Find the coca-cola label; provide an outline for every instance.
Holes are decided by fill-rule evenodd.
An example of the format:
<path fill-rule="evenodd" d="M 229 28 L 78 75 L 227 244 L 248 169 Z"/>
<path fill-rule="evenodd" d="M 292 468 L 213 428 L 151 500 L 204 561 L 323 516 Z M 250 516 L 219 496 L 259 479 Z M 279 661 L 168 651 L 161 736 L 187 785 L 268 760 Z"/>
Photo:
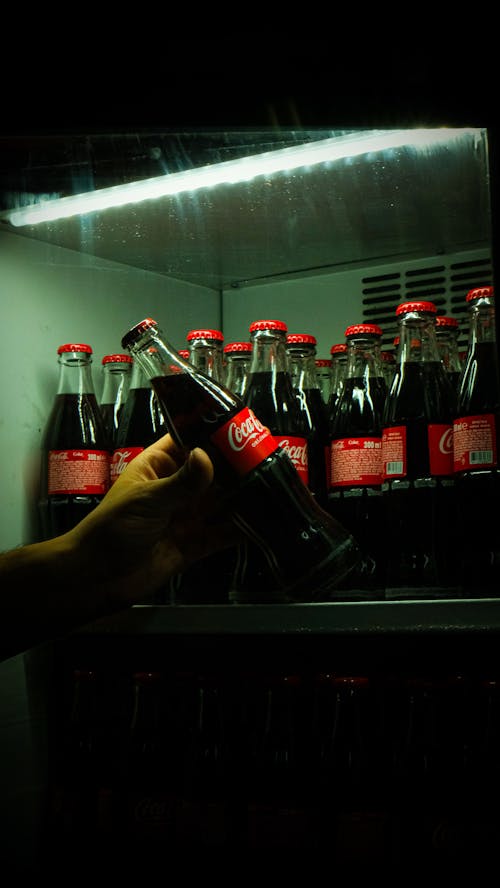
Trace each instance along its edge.
<path fill-rule="evenodd" d="M 211 440 L 220 451 L 227 461 L 239 475 L 244 476 L 276 450 L 278 445 L 276 440 L 267 427 L 260 422 L 251 409 L 246 407 L 222 426 L 211 436 Z"/>
<path fill-rule="evenodd" d="M 275 435 L 274 438 L 278 444 L 287 454 L 304 484 L 308 487 L 309 481 L 307 440 L 301 437 L 289 436 L 283 437 Z"/>
<path fill-rule="evenodd" d="M 382 435 L 382 480 L 406 476 L 407 471 L 406 444 L 406 426 L 398 426 L 384 429 Z"/>
<path fill-rule="evenodd" d="M 350 437 L 332 441 L 330 451 L 331 456 L 330 477 L 330 487 L 355 486 L 376 486 L 382 484 L 382 439 L 378 437 Z"/>
<path fill-rule="evenodd" d="M 84 495 L 105 494 L 109 487 L 110 470 L 109 451 L 101 450 L 75 449 L 71 450 L 51 450 L 48 454 L 48 495 Z"/>
<path fill-rule="evenodd" d="M 448 476 L 452 474 L 453 458 L 453 434 L 451 424 L 428 424 L 427 429 L 429 465 L 429 471 L 432 476 Z M 382 474 L 383 480 L 401 477 L 406 477 L 407 471 L 406 426 L 400 426 L 384 429 L 382 437 Z"/>
<path fill-rule="evenodd" d="M 497 467 L 497 450 L 495 417 L 492 413 L 458 418 L 453 422 L 453 466 L 454 472 L 460 472 L 465 470 L 491 468 Z"/>
<path fill-rule="evenodd" d="M 136 456 L 144 450 L 144 447 L 124 447 L 126 448 L 115 449 L 112 456 L 110 466 L 110 483 L 113 484 L 126 467 L 132 460 Z"/>
<path fill-rule="evenodd" d="M 452 475 L 453 471 L 453 426 L 450 424 L 428 424 L 428 431 L 429 465 L 431 476 L 445 476 Z"/>

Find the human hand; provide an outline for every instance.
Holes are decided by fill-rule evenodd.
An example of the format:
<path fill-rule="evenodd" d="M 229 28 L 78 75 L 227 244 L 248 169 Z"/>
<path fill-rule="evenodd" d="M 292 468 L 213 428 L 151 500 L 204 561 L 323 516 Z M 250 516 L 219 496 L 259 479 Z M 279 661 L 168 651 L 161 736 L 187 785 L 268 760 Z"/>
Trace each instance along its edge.
<path fill-rule="evenodd" d="M 186 455 L 167 434 L 134 458 L 112 486 L 100 504 L 67 535 L 78 550 L 81 569 L 89 572 L 94 582 L 104 586 L 106 594 L 126 605 L 148 596 L 166 582 L 171 575 L 184 570 L 191 563 L 215 551 L 237 544 L 241 535 L 225 510 L 221 494 L 213 483 L 214 472 L 211 460 L 205 452 L 198 447 Z"/>

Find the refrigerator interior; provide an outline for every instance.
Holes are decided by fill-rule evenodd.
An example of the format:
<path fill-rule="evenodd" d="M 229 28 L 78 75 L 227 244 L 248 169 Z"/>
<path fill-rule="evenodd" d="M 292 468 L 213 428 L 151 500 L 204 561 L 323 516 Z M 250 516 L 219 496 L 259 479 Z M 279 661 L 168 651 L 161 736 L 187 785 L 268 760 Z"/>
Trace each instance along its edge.
<path fill-rule="evenodd" d="M 228 131 L 94 134 L 0 140 L 1 207 L 0 226 L 0 268 L 6 336 L 3 343 L 4 377 L 0 450 L 5 454 L 0 539 L 2 551 L 36 540 L 40 438 L 57 383 L 57 345 L 73 340 L 92 344 L 94 383 L 100 389 L 102 355 L 120 350 L 123 332 L 147 315 L 157 319 L 176 348 L 184 347 L 186 332 L 193 327 L 222 328 L 226 342 L 247 338 L 250 321 L 263 317 L 284 319 L 290 331 L 316 335 L 318 357 L 328 357 L 331 344 L 343 341 L 347 324 L 373 320 L 384 329 L 383 347 L 393 348 L 396 304 L 410 297 L 428 298 L 461 321 L 461 347 L 466 343 L 465 294 L 472 287 L 493 283 L 492 228 L 487 130 L 482 128 L 411 132 L 377 148 L 377 138 L 389 131 Z M 46 799 L 54 699 L 47 687 L 64 697 L 64 678 L 84 660 L 100 663 L 112 652 L 128 666 L 137 645 L 137 668 L 153 668 L 141 657 L 151 638 L 152 661 L 168 670 L 172 664 L 160 654 L 168 638 L 175 653 L 200 651 L 212 657 L 219 637 L 233 656 L 233 639 L 244 638 L 250 652 L 255 638 L 265 636 L 271 662 L 278 663 L 280 644 L 289 645 L 290 664 L 311 658 L 315 638 L 322 638 L 313 669 L 364 669 L 350 661 L 349 644 L 339 643 L 339 661 L 330 660 L 329 639 L 354 636 L 362 623 L 361 637 L 395 633 L 394 658 L 397 663 L 402 639 L 420 629 L 409 653 L 418 659 L 422 635 L 463 637 L 497 627 L 496 608 L 475 610 L 463 618 L 449 610 L 406 612 L 377 613 L 350 607 L 333 620 L 328 606 L 307 611 L 240 610 L 237 624 L 211 610 L 182 609 L 173 619 L 162 609 L 138 608 L 104 627 L 0 664 L 1 683 L 6 690 L 1 726 L 2 746 L 13 766 L 6 775 L 2 818 L 9 836 L 9 853 L 18 862 L 28 844 L 27 860 L 39 853 Z M 13 212 L 61 197 L 207 168 L 229 166 L 234 177 L 225 182 L 135 203 L 37 223 L 18 224 Z M 341 148 L 330 160 L 240 179 L 237 161 L 336 141 Z M 462 658 L 458 644 L 453 670 L 471 665 L 472 648 Z M 380 646 L 374 640 L 375 661 L 380 667 Z"/>

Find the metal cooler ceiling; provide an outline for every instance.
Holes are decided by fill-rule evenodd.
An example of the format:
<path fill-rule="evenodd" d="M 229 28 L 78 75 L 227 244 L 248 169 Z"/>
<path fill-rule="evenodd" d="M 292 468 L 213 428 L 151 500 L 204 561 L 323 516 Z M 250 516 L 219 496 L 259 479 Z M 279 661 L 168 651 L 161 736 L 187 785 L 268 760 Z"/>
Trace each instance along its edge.
<path fill-rule="evenodd" d="M 458 139 L 426 149 L 405 146 L 238 183 L 170 196 L 51 222 L 11 229 L 16 233 L 89 254 L 220 290 L 262 280 L 330 271 L 350 263 L 370 264 L 410 256 L 427 256 L 490 245 L 490 215 L 486 131 L 465 131 Z M 199 133 L 80 137 L 19 144 L 16 153 L 11 142 L 4 142 L 1 168 L 4 208 L 36 201 L 39 194 L 63 195 L 112 185 L 337 135 L 331 131 L 277 133 Z"/>

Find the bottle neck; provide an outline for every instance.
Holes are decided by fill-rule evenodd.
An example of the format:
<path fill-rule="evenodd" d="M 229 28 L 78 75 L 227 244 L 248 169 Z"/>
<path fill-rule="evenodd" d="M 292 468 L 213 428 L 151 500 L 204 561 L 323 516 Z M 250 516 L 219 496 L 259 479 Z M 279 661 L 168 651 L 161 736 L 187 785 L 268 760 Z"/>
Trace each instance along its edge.
<path fill-rule="evenodd" d="M 198 340 L 192 340 L 189 345 L 190 355 L 189 361 L 199 370 L 219 382 L 223 382 L 224 378 L 224 357 L 222 343 L 215 340 L 202 339 Z"/>
<path fill-rule="evenodd" d="M 437 344 L 435 322 L 434 315 L 423 311 L 413 311 L 401 316 L 399 320 L 399 361 L 401 365 L 410 362 L 441 362 Z"/>
<path fill-rule="evenodd" d="M 289 373 L 289 368 L 288 357 L 286 349 L 286 333 L 275 330 L 260 330 L 250 334 L 253 342 L 252 360 L 250 371 L 251 373 L 270 372 L 274 375 L 278 373 Z"/>
<path fill-rule="evenodd" d="M 95 394 L 94 385 L 92 375 L 92 364 L 90 355 L 81 353 L 73 353 L 64 354 L 59 356 L 59 380 L 57 394 Z"/>
<path fill-rule="evenodd" d="M 347 360 L 345 374 L 346 378 L 355 379 L 383 378 L 382 360 L 380 354 L 380 345 L 378 340 L 368 336 L 359 336 L 348 340 Z"/>
<path fill-rule="evenodd" d="M 332 357 L 332 369 L 331 390 L 333 395 L 337 396 L 340 392 L 342 388 L 346 373 L 347 365 L 347 353 L 343 353 Z"/>
<path fill-rule="evenodd" d="M 458 346 L 458 335 L 455 330 L 443 330 L 436 332 L 438 351 L 442 362 L 447 372 L 452 373 L 460 373 L 462 367 L 459 355 Z"/>
<path fill-rule="evenodd" d="M 296 346 L 288 347 L 288 364 L 293 386 L 297 391 L 316 389 L 320 390 L 321 386 L 319 380 L 315 360 L 315 356 L 316 352 L 314 346 L 302 345 L 300 348 Z"/>
<path fill-rule="evenodd" d="M 137 389 L 150 389 L 151 385 L 144 369 L 143 369 L 138 361 L 133 361 L 130 384 L 130 390 Z"/>
<path fill-rule="evenodd" d="M 131 371 L 132 365 L 125 363 L 108 363 L 103 366 L 103 383 L 102 392 L 100 400 L 100 405 L 113 404 L 118 401 L 123 402 L 128 391 L 131 379 Z"/>
<path fill-rule="evenodd" d="M 469 348 L 474 348 L 476 344 L 483 343 L 496 343 L 496 337 L 495 306 L 492 299 L 484 297 L 479 299 L 472 303 L 469 312 L 470 323 L 469 332 Z"/>
<path fill-rule="evenodd" d="M 250 355 L 244 354 L 235 354 L 227 356 L 226 379 L 226 383 L 227 388 L 236 393 L 242 395 L 244 391 L 249 368 L 251 363 L 251 359 Z"/>

